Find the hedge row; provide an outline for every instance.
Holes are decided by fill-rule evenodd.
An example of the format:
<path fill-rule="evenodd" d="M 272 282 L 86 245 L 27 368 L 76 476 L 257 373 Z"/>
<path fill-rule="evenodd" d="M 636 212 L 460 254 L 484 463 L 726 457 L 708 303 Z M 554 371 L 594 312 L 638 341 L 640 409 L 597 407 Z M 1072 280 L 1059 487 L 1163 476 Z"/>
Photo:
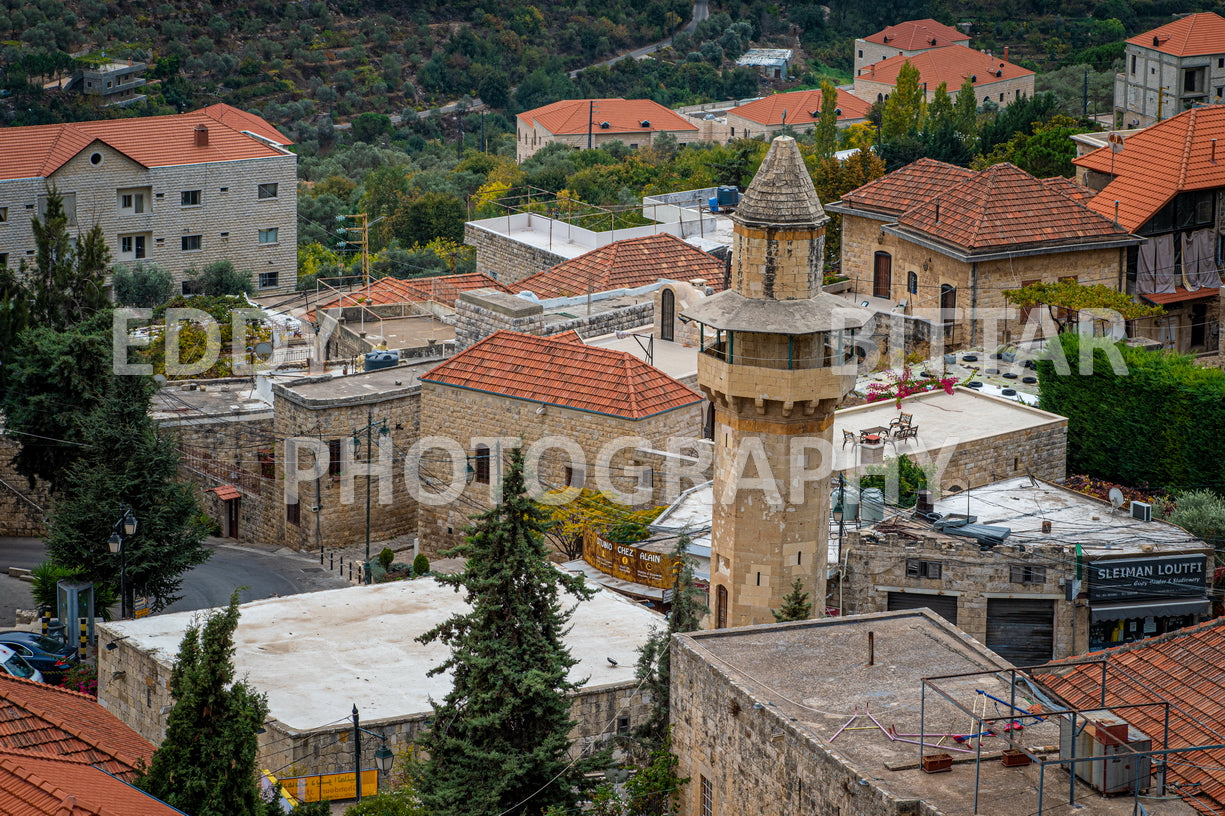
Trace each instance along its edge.
<path fill-rule="evenodd" d="M 1220 492 L 1225 489 L 1225 371 L 1197 366 L 1189 356 L 1111 345 L 1074 334 L 1062 334 L 1046 359 L 1038 362 L 1042 409 L 1068 417 L 1068 472 L 1085 474 L 1130 485 L 1163 488 L 1207 487 Z M 1117 374 L 1111 360 L 1121 361 L 1127 372 Z M 1082 342 L 1086 359 L 1081 365 Z"/>

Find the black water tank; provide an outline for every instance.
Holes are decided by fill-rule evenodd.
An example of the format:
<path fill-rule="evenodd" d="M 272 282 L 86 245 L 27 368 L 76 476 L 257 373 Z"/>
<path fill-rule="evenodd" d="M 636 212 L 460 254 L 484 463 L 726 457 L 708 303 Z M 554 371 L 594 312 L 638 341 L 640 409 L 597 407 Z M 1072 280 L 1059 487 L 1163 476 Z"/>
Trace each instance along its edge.
<path fill-rule="evenodd" d="M 373 351 L 364 354 L 364 371 L 371 371 L 398 366 L 399 358 L 398 352 L 392 351 Z"/>

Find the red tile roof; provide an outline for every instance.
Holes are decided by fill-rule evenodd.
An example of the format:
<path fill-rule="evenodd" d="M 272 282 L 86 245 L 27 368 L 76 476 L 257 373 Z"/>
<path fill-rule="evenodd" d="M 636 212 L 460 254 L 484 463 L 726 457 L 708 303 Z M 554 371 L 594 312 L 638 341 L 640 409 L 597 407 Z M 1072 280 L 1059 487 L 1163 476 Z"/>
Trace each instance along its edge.
<path fill-rule="evenodd" d="M 1169 701 L 1169 748 L 1222 743 L 1221 725 L 1225 720 L 1225 617 L 1153 638 L 1086 655 L 1082 659 L 1106 659 L 1106 709 L 1119 705 Z M 1202 813 L 1219 814 L 1225 809 L 1225 748 L 1207 752 L 1171 755 L 1168 759 L 1168 780 L 1181 783 L 1180 789 L 1188 803 Z M 1036 679 L 1075 708 L 1100 709 L 1101 665 L 1082 664 L 1041 671 Z M 1114 710 L 1116 714 L 1150 737 L 1158 749 L 1164 734 L 1165 707 L 1153 706 Z"/>
<path fill-rule="evenodd" d="M 885 45 L 905 51 L 913 51 L 942 46 L 968 41 L 968 35 L 957 29 L 942 24 L 932 19 L 923 19 L 898 23 L 863 39 L 870 42 Z"/>
<path fill-rule="evenodd" d="M 92 766 L 86 761 L 40 755 L 34 753 L 0 750 L 0 813 L 12 816 L 182 816 L 182 812 Z"/>
<path fill-rule="evenodd" d="M 662 278 L 687 282 L 696 279 L 705 279 L 712 288 L 721 291 L 724 274 L 723 262 L 671 234 L 663 233 L 652 236 L 616 241 L 532 275 L 514 284 L 514 292 L 531 292 L 541 298 L 563 297 L 626 288 L 635 288 L 658 282 Z"/>
<path fill-rule="evenodd" d="M 476 289 L 491 288 L 507 293 L 512 291 L 484 273 L 469 273 L 406 279 L 387 277 L 372 281 L 368 287 L 362 287 L 318 303 L 314 309 L 332 309 L 340 306 L 377 305 L 435 301 L 453 306 L 459 294 Z M 314 310 L 309 314 L 312 320 Z"/>
<path fill-rule="evenodd" d="M 822 94 L 820 90 L 804 90 L 785 93 L 773 94 L 729 110 L 728 114 L 734 114 L 763 125 L 783 125 L 785 112 L 787 122 L 796 125 L 814 122 L 819 114 L 822 103 Z M 866 119 L 872 105 L 839 88 L 837 92 L 838 121 Z"/>
<path fill-rule="evenodd" d="M 1178 193 L 1225 187 L 1225 126 L 1225 105 L 1212 105 L 1190 109 L 1127 137 L 1121 152 L 1112 154 L 1108 146 L 1072 160 L 1074 164 L 1115 177 L 1088 205 L 1098 213 L 1113 219 L 1117 200 L 1119 224 L 1132 231 L 1138 229 Z M 1214 160 L 1214 141 L 1219 142 Z"/>
<path fill-rule="evenodd" d="M 1189 15 L 1152 30 L 1128 39 L 1127 43 L 1141 46 L 1175 56 L 1192 56 L 1214 54 L 1225 54 L 1225 19 L 1212 12 L 1203 12 Z"/>
<path fill-rule="evenodd" d="M 284 153 L 242 132 L 248 130 L 285 145 L 293 143 L 261 118 L 219 103 L 202 110 L 184 114 L 24 127 L 0 128 L 0 179 L 48 177 L 95 141 L 105 143 L 146 168 L 280 156 Z M 209 128 L 209 144 L 204 147 L 195 147 L 195 127 L 202 124 Z"/>
<path fill-rule="evenodd" d="M 134 778 L 137 762 L 142 759 L 147 763 L 153 751 L 153 745 L 88 696 L 62 688 L 0 675 L 0 749 L 29 751 L 79 759 L 98 766 L 109 773 L 129 781 Z"/>
<path fill-rule="evenodd" d="M 865 67 L 856 79 L 892 85 L 896 84 L 899 71 L 908 60 L 920 73 L 920 83 L 925 83 L 931 92 L 942 82 L 946 83 L 948 92 L 954 93 L 964 82 L 967 77 L 973 77 L 977 87 L 1027 76 L 1033 76 L 1034 72 L 998 58 L 961 45 L 950 45 L 911 56 L 897 55 Z"/>
<path fill-rule="evenodd" d="M 589 100 L 585 99 L 560 101 L 518 114 L 518 118 L 530 127 L 538 123 L 551 134 L 585 134 L 590 129 L 594 134 L 690 131 L 696 131 L 698 127 L 694 122 L 652 100 L 612 98 Z M 609 128 L 600 127 L 607 121 Z M 650 123 L 645 127 L 641 124 L 645 121 Z"/>
<path fill-rule="evenodd" d="M 899 226 L 969 251 L 1098 240 L 1127 236 L 1127 231 L 1050 185 L 1046 184 L 1012 164 L 1002 163 L 978 172 L 961 183 L 910 209 L 898 217 Z"/>
<path fill-rule="evenodd" d="M 524 334 L 501 329 L 420 377 L 422 382 L 430 382 L 596 413 L 637 420 L 699 402 L 703 398 L 685 385 L 629 353 L 574 343 L 570 340 Z"/>
<path fill-rule="evenodd" d="M 1083 204 L 1087 204 L 1097 193 L 1063 176 L 1057 176 L 1041 179 L 1043 183 L 1054 189 Z"/>
<path fill-rule="evenodd" d="M 974 173 L 969 169 L 928 158 L 923 158 L 869 183 L 843 196 L 842 203 L 860 209 L 892 215 L 897 215 L 919 204 L 972 177 Z"/>
<path fill-rule="evenodd" d="M 219 499 L 223 501 L 227 501 L 240 498 L 241 494 L 235 485 L 231 484 L 226 484 L 211 489 L 205 492 L 214 492 Z"/>
<path fill-rule="evenodd" d="M 1183 287 L 1176 285 L 1173 293 L 1160 293 L 1140 294 L 1139 296 L 1144 300 L 1154 304 L 1163 305 L 1194 300 L 1216 296 L 1220 293 L 1220 288 L 1201 288 L 1194 291 L 1189 291 Z"/>

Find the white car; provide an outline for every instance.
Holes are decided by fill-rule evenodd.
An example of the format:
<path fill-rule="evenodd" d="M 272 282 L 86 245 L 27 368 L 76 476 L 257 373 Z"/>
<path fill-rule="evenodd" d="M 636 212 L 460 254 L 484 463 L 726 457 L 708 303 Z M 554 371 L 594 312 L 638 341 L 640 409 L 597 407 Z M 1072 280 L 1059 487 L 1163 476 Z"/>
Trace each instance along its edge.
<path fill-rule="evenodd" d="M 0 645 L 0 670 L 12 676 L 37 682 L 43 682 L 42 674 L 12 649 L 6 646 Z"/>

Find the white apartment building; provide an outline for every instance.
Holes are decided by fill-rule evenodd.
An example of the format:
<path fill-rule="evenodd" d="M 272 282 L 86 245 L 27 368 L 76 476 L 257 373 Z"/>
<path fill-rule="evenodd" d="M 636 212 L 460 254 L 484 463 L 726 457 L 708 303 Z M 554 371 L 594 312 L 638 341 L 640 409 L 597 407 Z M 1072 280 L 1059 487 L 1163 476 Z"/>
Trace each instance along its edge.
<path fill-rule="evenodd" d="M 257 291 L 293 290 L 296 284 L 296 156 L 285 147 L 291 142 L 263 119 L 221 103 L 195 112 L 176 115 L 0 129 L 0 265 L 15 269 L 36 256 L 32 220 L 45 210 L 47 193 L 54 188 L 63 196 L 71 230 L 82 234 L 96 223 L 102 227 L 115 264 L 150 263 L 171 272 L 177 287 L 184 287 L 192 271 L 218 260 L 230 260 L 238 270 L 251 270 Z"/>
<path fill-rule="evenodd" d="M 1213 12 L 1203 12 L 1187 16 L 1126 40 L 1123 72 L 1115 75 L 1114 104 L 1117 126 L 1125 128 L 1145 127 L 1173 116 L 1195 105 L 1221 103 L 1225 97 L 1225 19 Z"/>

